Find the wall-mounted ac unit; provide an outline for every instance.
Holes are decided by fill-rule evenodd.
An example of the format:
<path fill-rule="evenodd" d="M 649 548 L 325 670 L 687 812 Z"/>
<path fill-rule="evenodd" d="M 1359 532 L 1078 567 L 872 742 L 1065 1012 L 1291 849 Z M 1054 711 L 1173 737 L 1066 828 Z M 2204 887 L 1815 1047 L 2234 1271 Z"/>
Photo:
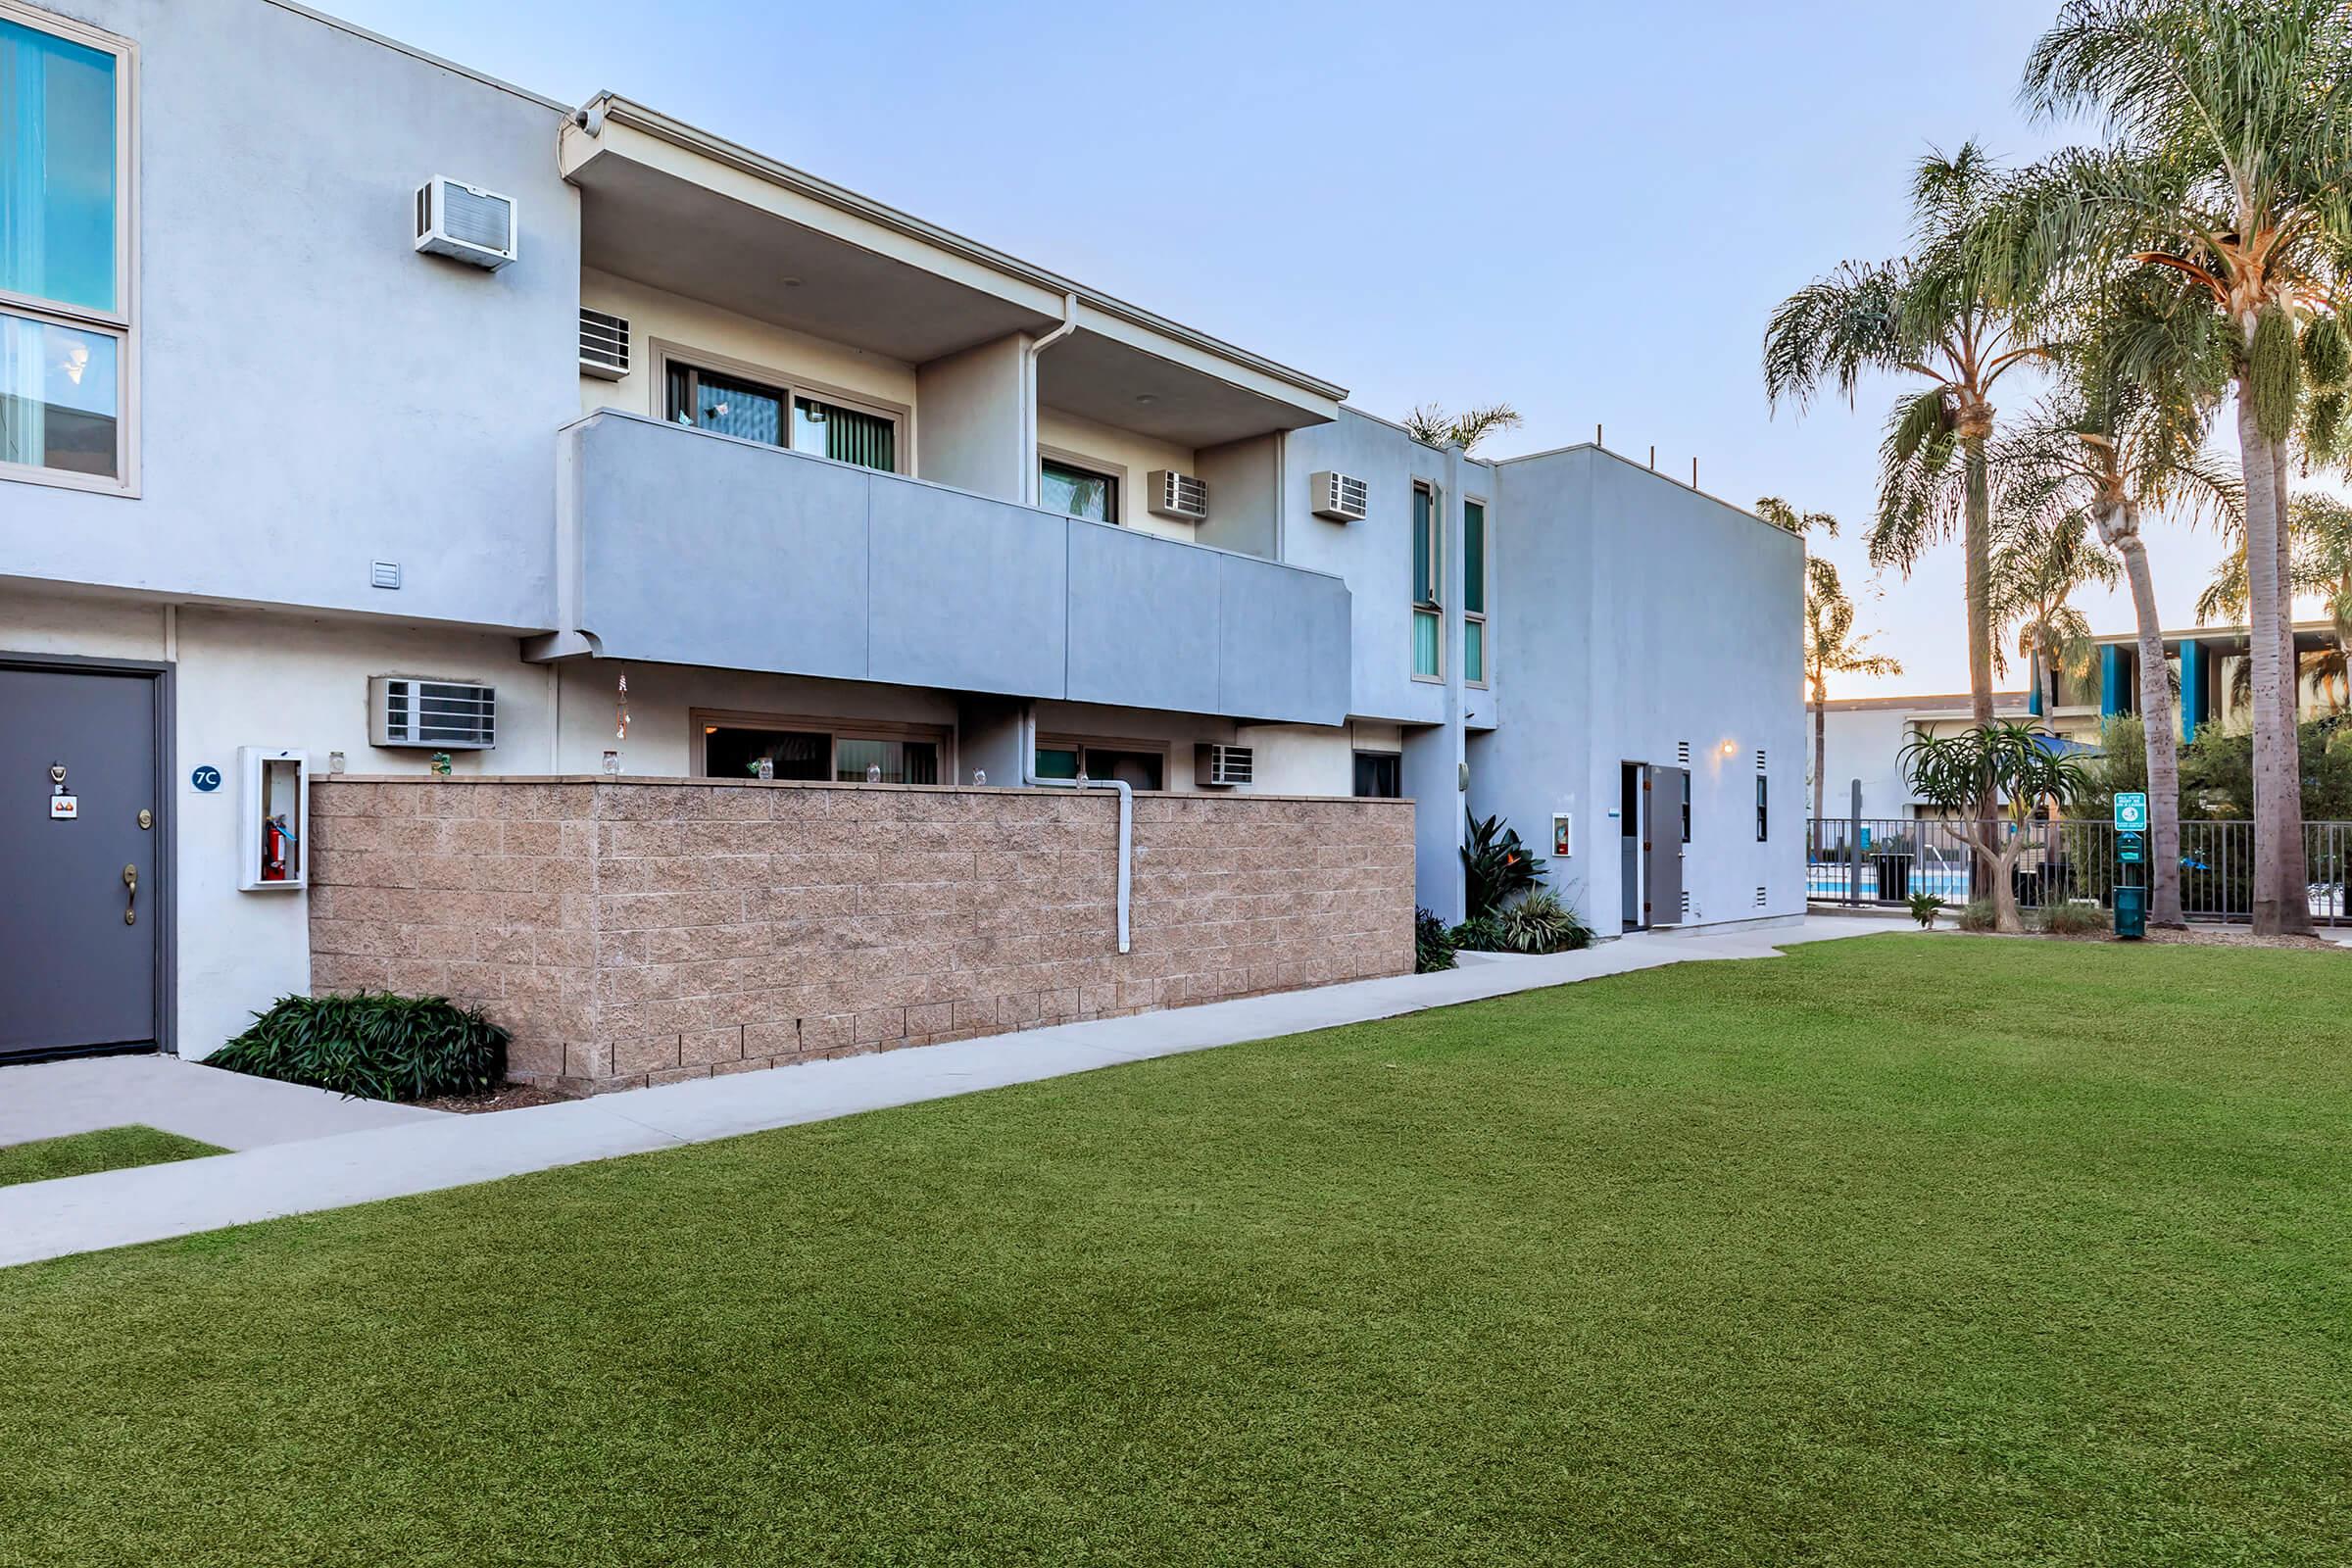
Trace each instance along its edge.
<path fill-rule="evenodd" d="M 381 675 L 369 681 L 369 710 L 372 745 L 387 748 L 414 748 L 450 751 L 491 749 L 496 743 L 496 690 L 487 685 Z"/>
<path fill-rule="evenodd" d="M 629 322 L 617 316 L 584 307 L 579 312 L 578 362 L 581 374 L 615 381 L 629 373 Z"/>
<path fill-rule="evenodd" d="M 1204 520 L 1207 514 L 1207 488 L 1203 480 L 1192 475 L 1164 469 L 1149 471 L 1148 479 L 1149 512 L 1154 515 L 1195 523 Z"/>
<path fill-rule="evenodd" d="M 1362 521 L 1367 514 L 1368 487 L 1365 479 L 1330 470 L 1318 470 L 1309 475 L 1310 510 L 1314 515 L 1341 522 Z"/>
<path fill-rule="evenodd" d="M 1197 746 L 1197 786 L 1203 788 L 1230 788 L 1251 784 L 1253 771 L 1253 749 L 1246 746 L 1212 743 L 1201 743 Z"/>
<path fill-rule="evenodd" d="M 517 260 L 518 244 L 515 206 L 512 198 L 437 175 L 418 187 L 416 196 L 416 249 L 494 270 Z"/>

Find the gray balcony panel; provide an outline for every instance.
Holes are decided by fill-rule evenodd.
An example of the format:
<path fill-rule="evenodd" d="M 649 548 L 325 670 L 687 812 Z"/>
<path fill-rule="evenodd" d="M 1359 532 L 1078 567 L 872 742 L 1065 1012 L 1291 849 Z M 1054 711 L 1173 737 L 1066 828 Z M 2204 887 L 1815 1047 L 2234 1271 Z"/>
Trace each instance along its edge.
<path fill-rule="evenodd" d="M 1064 525 L 1031 510 L 945 488 L 872 475 L 871 678 L 885 682 L 1011 695 L 1057 696 L 1064 689 L 1067 583 Z"/>
<path fill-rule="evenodd" d="M 1219 554 L 1219 691 L 1216 710 L 1233 716 L 1338 723 L 1348 713 L 1351 641 L 1349 593 L 1343 580 L 1250 557 Z"/>
<path fill-rule="evenodd" d="M 1069 670 L 1067 695 L 1070 700 L 1205 713 L 1218 711 L 1217 553 L 1109 525 L 1073 520 L 1066 524 L 1069 538 Z"/>

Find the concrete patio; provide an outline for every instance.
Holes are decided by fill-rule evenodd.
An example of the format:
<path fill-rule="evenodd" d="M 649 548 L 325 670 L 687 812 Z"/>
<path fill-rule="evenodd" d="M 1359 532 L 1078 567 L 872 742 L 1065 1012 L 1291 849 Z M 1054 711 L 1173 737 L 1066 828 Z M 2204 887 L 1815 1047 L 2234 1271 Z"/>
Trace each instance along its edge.
<path fill-rule="evenodd" d="M 140 1120 L 239 1151 L 209 1158 L 0 1188 L 0 1267 L 492 1180 L 557 1166 L 688 1145 L 1160 1056 L 1364 1021 L 1622 973 L 1691 961 L 1766 958 L 1794 944 L 1915 929 L 1907 919 L 1836 916 L 1708 935 L 1640 934 L 1568 955 L 1476 960 L 1450 972 L 1384 978 L 702 1080 L 486 1114 L 451 1115 L 357 1101 L 155 1058 L 117 1058 L 0 1070 L 0 1143 Z M 44 1100 L 60 1120 L 41 1120 Z"/>

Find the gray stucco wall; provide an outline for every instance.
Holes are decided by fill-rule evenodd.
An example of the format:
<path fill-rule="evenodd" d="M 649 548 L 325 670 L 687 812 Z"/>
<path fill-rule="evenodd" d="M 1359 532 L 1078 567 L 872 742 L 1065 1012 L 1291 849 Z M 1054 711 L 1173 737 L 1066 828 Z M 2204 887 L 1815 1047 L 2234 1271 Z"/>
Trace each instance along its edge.
<path fill-rule="evenodd" d="M 917 473 L 924 478 L 1004 500 L 1021 500 L 1027 494 L 1022 411 L 1027 338 L 1015 334 L 921 365 L 917 371 Z"/>
<path fill-rule="evenodd" d="M 1801 693 L 1802 542 L 1740 511 L 1609 454 L 1586 446 L 1498 466 L 1506 527 L 1498 536 L 1497 573 L 1512 585 L 1497 627 L 1497 671 L 1513 692 L 1509 721 L 1481 743 L 1471 781 L 1471 809 L 1504 814 L 1540 850 L 1555 810 L 1574 813 L 1577 851 L 1551 877 L 1604 930 L 1613 929 L 1620 903 L 1618 794 L 1622 761 L 1675 764 L 1680 742 L 1690 743 L 1693 835 L 1683 864 L 1695 924 L 1802 912 L 1805 725 Z M 1770 839 L 1756 841 L 1754 792 L 1759 749 L 1770 784 Z"/>
<path fill-rule="evenodd" d="M 573 423 L 561 436 L 566 480 L 558 552 L 578 570 L 564 597 L 574 623 L 608 657 L 878 681 L 970 693 L 1056 699 L 1333 726 L 1347 718 L 1350 624 L 1348 587 L 1333 576 L 1071 517 L 817 458 L 605 410 Z"/>
<path fill-rule="evenodd" d="M 0 559 L 16 574 L 284 605 L 338 608 L 530 630 L 551 625 L 552 436 L 579 408 L 575 342 L 579 265 L 575 193 L 555 171 L 559 114 L 545 105 L 261 0 L 65 0 L 53 8 L 138 43 L 138 307 L 140 496 L 136 500 L 14 483 L 0 488 Z M 495 273 L 414 252 L 414 189 L 434 173 L 497 190 L 517 200 L 521 260 Z M 370 563 L 400 562 L 405 581 L 398 593 L 370 587 Z"/>

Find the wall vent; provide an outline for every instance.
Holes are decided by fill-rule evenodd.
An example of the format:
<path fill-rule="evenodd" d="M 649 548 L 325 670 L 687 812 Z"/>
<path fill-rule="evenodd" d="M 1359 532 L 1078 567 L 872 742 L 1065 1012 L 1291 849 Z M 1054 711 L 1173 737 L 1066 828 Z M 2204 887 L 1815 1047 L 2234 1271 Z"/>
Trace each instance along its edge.
<path fill-rule="evenodd" d="M 380 589 L 397 590 L 402 586 L 402 569 L 399 562 L 375 561 L 371 563 L 370 586 Z"/>
<path fill-rule="evenodd" d="M 1200 743 L 1197 748 L 1196 784 L 1202 788 L 1230 788 L 1251 784 L 1253 775 L 1253 749 L 1246 746 L 1209 743 Z"/>
<path fill-rule="evenodd" d="M 1318 470 L 1309 475 L 1310 512 L 1316 516 L 1340 522 L 1359 521 L 1366 517 L 1368 506 L 1368 485 L 1365 479 L 1330 470 Z"/>
<path fill-rule="evenodd" d="M 629 373 L 629 322 L 618 316 L 583 307 L 579 314 L 578 363 L 582 374 L 614 381 Z"/>
<path fill-rule="evenodd" d="M 1206 484 L 1198 477 L 1172 470 L 1150 470 L 1148 477 L 1149 512 L 1153 515 L 1191 522 L 1205 520 L 1208 508 Z"/>
<path fill-rule="evenodd" d="M 1758 749 L 1755 754 L 1757 773 L 1761 774 L 1767 772 L 1767 752 L 1763 749 Z"/>
<path fill-rule="evenodd" d="M 372 746 L 388 748 L 412 747 L 438 750 L 484 750 L 496 746 L 496 704 L 494 688 L 485 685 L 380 675 L 369 680 L 369 709 Z"/>
<path fill-rule="evenodd" d="M 514 204 L 512 198 L 436 175 L 416 189 L 415 249 L 494 270 L 518 259 Z"/>
<path fill-rule="evenodd" d="M 1677 764 L 1688 767 L 1690 761 L 1690 743 L 1687 740 L 1677 742 Z"/>
<path fill-rule="evenodd" d="M 1691 901 L 1690 894 L 1687 888 L 1682 892 L 1680 902 L 1682 917 L 1687 921 L 1691 915 Z"/>
<path fill-rule="evenodd" d="M 1759 908 L 1765 907 L 1767 904 L 1767 888 L 1763 885 L 1758 885 L 1755 890 L 1755 906 Z"/>

